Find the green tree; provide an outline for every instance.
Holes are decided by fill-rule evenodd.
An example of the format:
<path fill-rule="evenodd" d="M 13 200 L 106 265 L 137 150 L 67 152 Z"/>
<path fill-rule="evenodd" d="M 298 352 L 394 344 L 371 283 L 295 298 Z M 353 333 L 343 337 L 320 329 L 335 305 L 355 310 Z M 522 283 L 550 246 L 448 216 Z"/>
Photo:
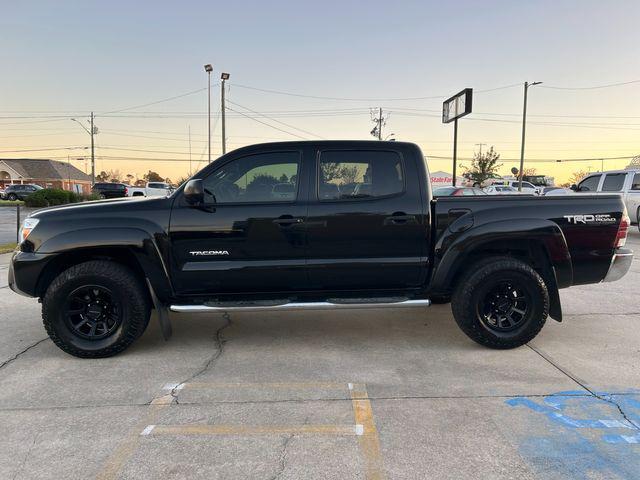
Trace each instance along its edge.
<path fill-rule="evenodd" d="M 262 174 L 254 176 L 247 186 L 247 190 L 251 189 L 252 185 L 267 185 L 272 186 L 280 183 L 277 177 L 267 174 Z"/>
<path fill-rule="evenodd" d="M 160 176 L 157 172 L 150 170 L 147 173 L 143 175 L 143 179 L 147 182 L 164 182 L 164 178 Z"/>
<path fill-rule="evenodd" d="M 474 185 L 481 185 L 484 181 L 497 175 L 497 171 L 503 165 L 498 163 L 500 156 L 494 149 L 493 145 L 489 150 L 481 154 L 476 152 L 472 161 L 470 167 L 463 166 L 464 172 L 462 176 Z"/>
<path fill-rule="evenodd" d="M 283 173 L 280 178 L 279 181 L 281 183 L 287 183 L 290 181 L 285 173 Z"/>

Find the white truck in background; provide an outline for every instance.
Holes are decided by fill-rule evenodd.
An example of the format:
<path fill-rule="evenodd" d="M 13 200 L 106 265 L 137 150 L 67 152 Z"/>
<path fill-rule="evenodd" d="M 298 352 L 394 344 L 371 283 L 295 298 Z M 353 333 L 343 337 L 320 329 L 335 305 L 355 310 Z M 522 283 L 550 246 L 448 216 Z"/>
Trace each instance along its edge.
<path fill-rule="evenodd" d="M 141 187 L 129 186 L 127 190 L 127 195 L 132 197 L 141 196 L 149 197 L 154 196 L 166 196 L 173 192 L 173 188 L 170 184 L 163 182 L 148 182 L 145 187 Z"/>

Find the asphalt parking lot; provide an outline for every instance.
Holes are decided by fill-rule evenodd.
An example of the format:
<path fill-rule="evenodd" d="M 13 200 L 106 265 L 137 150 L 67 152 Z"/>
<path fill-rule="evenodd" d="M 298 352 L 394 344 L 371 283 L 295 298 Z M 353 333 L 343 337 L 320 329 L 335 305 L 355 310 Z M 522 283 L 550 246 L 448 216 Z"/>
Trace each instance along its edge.
<path fill-rule="evenodd" d="M 339 479 L 494 478 L 591 479 L 640 478 L 640 303 L 636 286 L 640 283 L 640 260 L 635 258 L 632 270 L 621 282 L 570 288 L 561 292 L 565 317 L 563 324 L 550 320 L 532 344 L 512 351 L 494 351 L 476 345 L 457 329 L 447 304 L 424 309 L 327 312 L 173 316 L 174 337 L 164 343 L 154 318 L 144 336 L 124 354 L 104 360 L 78 360 L 59 351 L 45 335 L 37 301 L 13 294 L 6 286 L 8 254 L 0 259 L 0 479 L 71 478 L 127 479 L 164 478 Z M 634 226 L 627 244 L 640 253 L 640 235 Z"/>

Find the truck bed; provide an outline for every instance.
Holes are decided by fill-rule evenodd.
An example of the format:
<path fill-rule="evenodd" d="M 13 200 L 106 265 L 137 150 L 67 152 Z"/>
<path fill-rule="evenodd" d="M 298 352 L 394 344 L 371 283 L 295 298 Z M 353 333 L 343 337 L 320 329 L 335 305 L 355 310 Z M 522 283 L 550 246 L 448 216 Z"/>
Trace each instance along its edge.
<path fill-rule="evenodd" d="M 536 228 L 540 230 L 558 227 L 558 243 L 566 242 L 570 257 L 567 262 L 573 268 L 570 277 L 561 286 L 599 282 L 605 277 L 611 261 L 618 227 L 625 208 L 619 195 L 583 195 L 556 197 L 505 196 L 479 197 L 440 197 L 432 201 L 435 264 L 442 259 L 439 255 L 464 236 L 466 231 L 473 227 L 473 238 L 468 243 L 480 241 L 483 226 L 490 232 L 503 231 L 502 243 L 511 236 L 517 242 L 523 242 L 535 238 Z M 519 236 L 520 226 L 529 233 Z M 549 255 L 561 254 L 552 250 Z M 464 241 L 459 248 L 464 248 Z"/>

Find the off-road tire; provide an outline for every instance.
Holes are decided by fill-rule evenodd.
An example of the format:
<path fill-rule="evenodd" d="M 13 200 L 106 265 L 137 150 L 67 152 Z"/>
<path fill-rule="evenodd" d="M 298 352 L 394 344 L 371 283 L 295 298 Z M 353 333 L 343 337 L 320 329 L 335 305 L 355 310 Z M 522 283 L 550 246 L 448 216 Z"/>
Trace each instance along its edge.
<path fill-rule="evenodd" d="M 452 309 L 454 317 L 458 325 L 467 336 L 479 344 L 495 349 L 509 349 L 521 346 L 532 340 L 539 333 L 546 321 L 549 309 L 549 295 L 543 279 L 531 266 L 519 260 L 509 257 L 490 257 L 471 265 L 466 273 L 459 281 L 452 297 Z M 478 298 L 491 282 L 504 282 L 510 279 L 519 283 L 530 297 L 531 308 L 527 312 L 518 327 L 510 331 L 497 331 L 486 325 L 481 319 L 478 310 L 478 306 L 482 299 Z"/>
<path fill-rule="evenodd" d="M 42 301 L 42 315 L 44 327 L 52 341 L 65 352 L 80 358 L 101 358 L 115 355 L 125 350 L 146 330 L 150 316 L 150 301 L 141 281 L 126 267 L 115 262 L 95 260 L 83 263 L 70 267 L 57 276 L 48 288 Z M 87 285 L 95 285 L 107 288 L 118 297 L 122 307 L 121 322 L 115 331 L 105 338 L 97 340 L 88 340 L 77 335 L 67 324 L 63 311 L 68 295 L 76 289 Z"/>

